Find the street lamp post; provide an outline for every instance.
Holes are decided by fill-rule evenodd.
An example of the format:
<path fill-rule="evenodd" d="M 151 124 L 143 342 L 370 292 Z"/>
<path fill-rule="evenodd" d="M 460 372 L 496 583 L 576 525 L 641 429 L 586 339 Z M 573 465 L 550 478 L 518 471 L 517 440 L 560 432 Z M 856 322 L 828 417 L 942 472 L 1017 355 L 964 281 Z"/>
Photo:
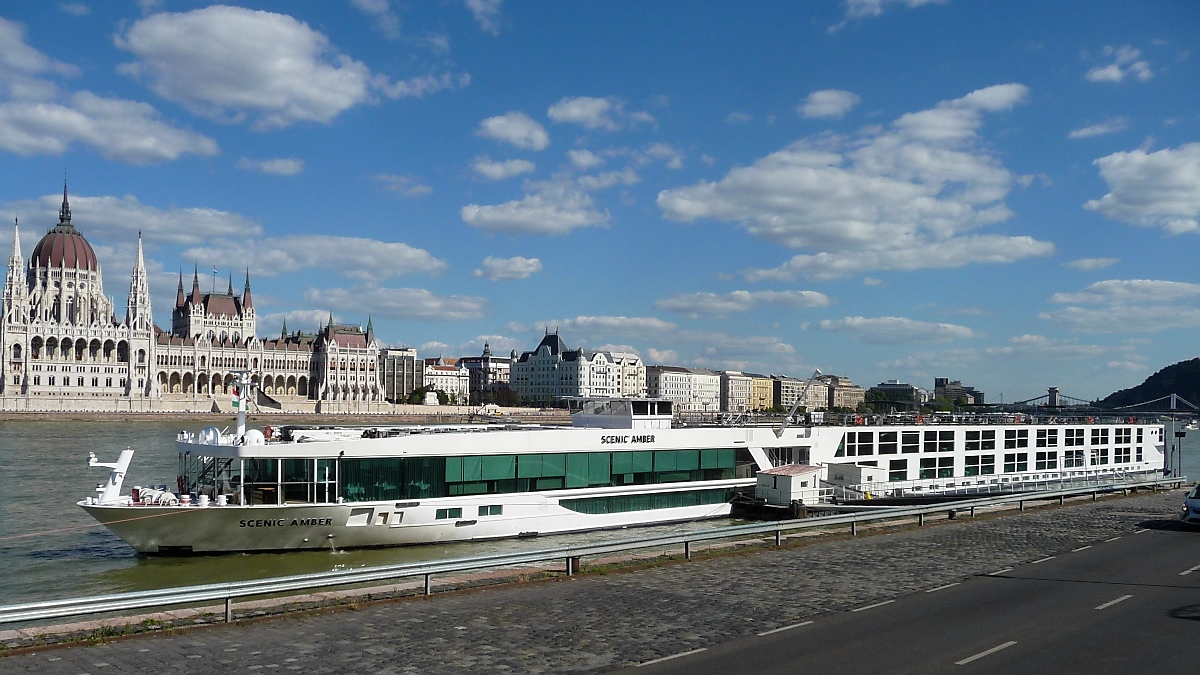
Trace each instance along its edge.
<path fill-rule="evenodd" d="M 1186 434 L 1186 430 L 1176 430 L 1174 433 L 1175 438 L 1177 439 L 1175 444 L 1176 464 L 1175 476 L 1182 476 L 1182 441 Z"/>

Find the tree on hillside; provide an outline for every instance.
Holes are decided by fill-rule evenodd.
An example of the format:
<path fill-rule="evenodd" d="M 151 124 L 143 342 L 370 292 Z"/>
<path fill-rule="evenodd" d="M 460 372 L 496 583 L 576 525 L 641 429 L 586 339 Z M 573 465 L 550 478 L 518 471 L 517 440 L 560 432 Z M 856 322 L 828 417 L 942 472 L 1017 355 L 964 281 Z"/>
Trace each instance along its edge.
<path fill-rule="evenodd" d="M 1132 405 L 1160 398 L 1174 393 L 1194 404 L 1200 405 L 1200 357 L 1177 363 L 1162 369 L 1150 376 L 1140 385 L 1115 392 L 1097 403 L 1102 407 L 1118 407 Z"/>

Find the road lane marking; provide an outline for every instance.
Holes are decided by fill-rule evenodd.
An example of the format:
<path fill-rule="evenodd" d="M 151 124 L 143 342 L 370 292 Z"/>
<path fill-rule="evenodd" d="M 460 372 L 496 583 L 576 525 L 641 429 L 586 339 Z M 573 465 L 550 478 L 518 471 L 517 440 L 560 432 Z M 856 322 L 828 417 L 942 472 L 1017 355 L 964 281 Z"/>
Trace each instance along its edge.
<path fill-rule="evenodd" d="M 1105 543 L 1112 542 L 1117 540 L 1121 538 L 1121 536 L 1116 536 L 1105 540 Z"/>
<path fill-rule="evenodd" d="M 995 571 L 996 572 L 989 573 L 989 576 L 996 576 L 1012 571 L 1013 569 L 1012 567 L 1008 567 L 1003 569 Z"/>
<path fill-rule="evenodd" d="M 956 586 L 962 582 L 954 582 L 947 584 L 931 589 L 926 590 L 925 593 L 930 593 L 942 590 Z"/>
<path fill-rule="evenodd" d="M 810 620 L 802 622 L 758 633 L 757 636 L 765 636 L 804 626 L 812 624 L 814 622 Z"/>
<path fill-rule="evenodd" d="M 1057 557 L 1055 556 L 1050 556 L 1034 561 L 1029 564 L 1037 564 L 1051 560 Z"/>
<path fill-rule="evenodd" d="M 1117 604 L 1132 597 L 1132 595 L 1125 595 L 1118 598 L 1103 604 L 1094 608 L 1096 610 L 1102 610 Z"/>
<path fill-rule="evenodd" d="M 1092 548 L 1092 545 L 1087 545 L 1076 549 L 1074 549 L 1070 552 L 1079 552 L 1088 549 Z"/>
<path fill-rule="evenodd" d="M 1184 576 L 1196 571 L 1200 569 L 1200 565 L 1198 565 L 1179 573 L 1179 576 Z"/>
<path fill-rule="evenodd" d="M 640 667 L 654 664 L 694 654 L 706 651 L 707 648 L 701 648 L 684 652 L 636 664 L 636 667 Z"/>
<path fill-rule="evenodd" d="M 979 659 L 990 655 L 1017 644 L 1017 641 L 1010 641 L 997 646 L 956 662 L 956 665 L 965 665 Z"/>
<path fill-rule="evenodd" d="M 1148 529 L 1139 529 L 1135 531 L 1134 534 L 1139 534 L 1144 533 L 1148 531 Z"/>
<path fill-rule="evenodd" d="M 895 600 L 893 599 L 854 609 L 850 610 L 852 612 L 858 612 L 867 610 L 883 606 L 895 602 Z"/>

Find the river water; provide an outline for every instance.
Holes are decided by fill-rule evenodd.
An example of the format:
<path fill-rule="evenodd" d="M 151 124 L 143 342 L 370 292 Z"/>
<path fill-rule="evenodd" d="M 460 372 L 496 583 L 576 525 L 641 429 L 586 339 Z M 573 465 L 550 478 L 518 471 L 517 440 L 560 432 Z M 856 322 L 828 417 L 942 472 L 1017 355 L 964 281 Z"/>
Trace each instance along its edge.
<path fill-rule="evenodd" d="M 202 424 L 176 421 L 0 421 L 0 574 L 0 605 L 95 594 L 250 579 L 284 575 L 546 548 L 580 542 L 632 537 L 630 529 L 537 538 L 332 552 L 326 551 L 181 557 L 140 556 L 75 505 L 83 497 L 95 495 L 94 486 L 107 478 L 108 469 L 85 467 L 88 450 L 96 453 L 101 461 L 113 462 L 121 450 L 131 446 L 136 452 L 122 491 L 127 494 L 131 486 L 165 483 L 173 486 L 178 472 L 175 434 L 182 429 L 197 431 Z M 634 529 L 639 535 L 716 527 L 732 521 L 718 520 Z"/>
<path fill-rule="evenodd" d="M 526 540 L 507 540 L 335 552 L 328 551 L 183 557 L 142 557 L 75 506 L 83 497 L 94 495 L 94 486 L 107 478 L 108 470 L 86 468 L 86 453 L 93 450 L 102 461 L 115 461 L 118 452 L 130 446 L 136 452 L 122 492 L 135 485 L 173 483 L 178 470 L 174 439 L 178 430 L 198 423 L 129 421 L 1 421 L 0 426 L 0 571 L 5 575 L 0 587 L 0 604 L 236 580 L 524 550 L 633 536 L 627 529 Z M 1200 438 L 1184 440 L 1183 468 L 1186 475 L 1200 478 Z M 725 520 L 636 529 L 638 535 L 707 528 L 730 522 Z"/>

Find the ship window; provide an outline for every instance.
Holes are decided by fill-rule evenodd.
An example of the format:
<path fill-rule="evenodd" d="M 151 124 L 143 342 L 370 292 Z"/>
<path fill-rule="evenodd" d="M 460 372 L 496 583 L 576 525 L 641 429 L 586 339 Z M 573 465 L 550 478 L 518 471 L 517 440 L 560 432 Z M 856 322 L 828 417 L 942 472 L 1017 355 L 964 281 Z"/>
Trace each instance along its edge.
<path fill-rule="evenodd" d="M 928 453 L 937 452 L 938 448 L 938 432 L 935 430 L 929 430 L 924 432 L 924 444 L 923 451 Z"/>
<path fill-rule="evenodd" d="M 1037 432 L 1036 447 L 1058 447 L 1058 429 L 1039 429 Z"/>
<path fill-rule="evenodd" d="M 903 481 L 907 480 L 907 459 L 889 460 L 889 481 Z"/>
<path fill-rule="evenodd" d="M 937 457 L 938 464 L 937 473 L 937 478 L 952 478 L 954 471 L 954 457 Z"/>
<path fill-rule="evenodd" d="M 1109 441 L 1109 432 L 1108 428 L 1093 428 L 1091 436 L 1091 445 L 1095 446 L 1102 445 L 1107 445 Z"/>
<path fill-rule="evenodd" d="M 1006 453 L 1004 456 L 1004 473 L 1024 472 L 1028 470 L 1028 453 Z"/>
<path fill-rule="evenodd" d="M 920 433 L 915 431 L 910 432 L 902 432 L 902 453 L 919 453 Z"/>
<path fill-rule="evenodd" d="M 1084 445 L 1084 429 L 1079 428 L 1075 429 L 1065 429 L 1065 446 L 1069 447 L 1076 446 L 1080 446 Z"/>
<path fill-rule="evenodd" d="M 933 457 L 928 458 L 921 458 L 918 479 L 932 479 L 936 477 L 937 471 L 937 458 Z"/>
<path fill-rule="evenodd" d="M 645 416 L 649 415 L 649 402 L 647 401 L 636 400 L 632 402 L 633 416 Z"/>
<path fill-rule="evenodd" d="M 1005 449 L 1011 449 L 1028 447 L 1028 430 L 1024 429 L 1018 430 L 1010 429 L 1005 431 L 1004 436 L 1004 445 Z"/>
<path fill-rule="evenodd" d="M 1132 428 L 1118 428 L 1114 430 L 1114 444 L 1121 444 L 1123 445 L 1132 443 Z"/>
<path fill-rule="evenodd" d="M 445 508 L 441 509 L 436 509 L 435 518 L 439 520 L 444 519 L 457 519 L 462 517 L 462 508 Z"/>
<path fill-rule="evenodd" d="M 1064 468 L 1080 468 L 1084 466 L 1083 450 L 1066 450 L 1064 454 Z"/>
<path fill-rule="evenodd" d="M 1037 452 L 1035 455 L 1035 470 L 1057 470 L 1057 452 Z"/>
<path fill-rule="evenodd" d="M 879 454 L 897 454 L 897 442 L 898 432 L 880 432 L 879 439 Z"/>
<path fill-rule="evenodd" d="M 1106 465 L 1109 463 L 1108 448 L 1095 448 L 1091 450 L 1091 465 Z"/>
<path fill-rule="evenodd" d="M 502 515 L 503 506 L 501 505 L 478 506 L 478 516 L 493 516 Z"/>

